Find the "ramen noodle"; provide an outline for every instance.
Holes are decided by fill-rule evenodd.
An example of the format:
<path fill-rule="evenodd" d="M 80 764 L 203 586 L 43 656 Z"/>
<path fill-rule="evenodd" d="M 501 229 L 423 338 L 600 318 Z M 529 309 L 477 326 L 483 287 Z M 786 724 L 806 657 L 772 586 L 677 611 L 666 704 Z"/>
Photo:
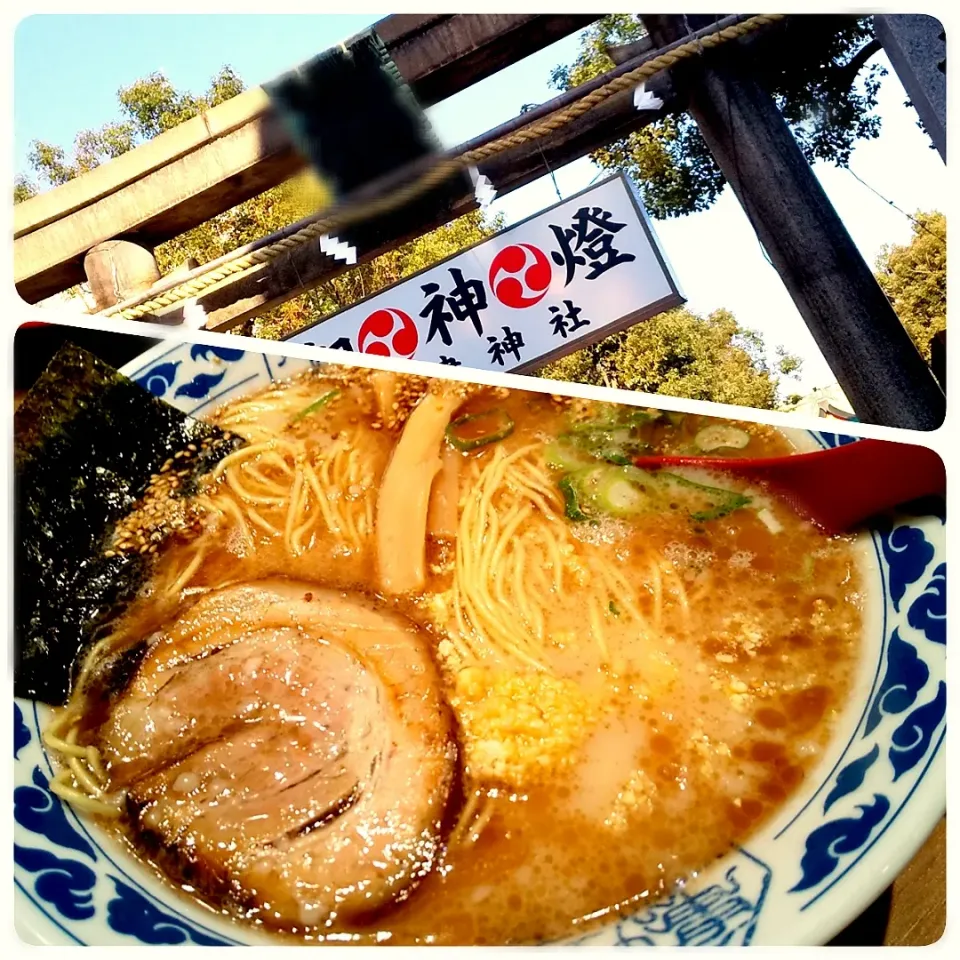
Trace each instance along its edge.
<path fill-rule="evenodd" d="M 109 826 L 162 876 L 229 916 L 300 940 L 367 943 L 503 944 L 540 942 L 578 935 L 667 894 L 749 837 L 788 800 L 823 753 L 849 686 L 860 643 L 862 588 L 854 539 L 826 536 L 769 492 L 718 473 L 638 470 L 632 459 L 644 453 L 765 456 L 791 453 L 789 440 L 772 428 L 499 388 L 449 384 L 383 372 L 321 368 L 222 407 L 213 421 L 247 442 L 218 463 L 193 497 L 176 496 L 176 454 L 114 534 L 110 550 L 137 550 L 167 531 L 143 591 L 84 661 L 72 698 L 47 729 L 46 741 L 63 761 L 53 789 Z"/>

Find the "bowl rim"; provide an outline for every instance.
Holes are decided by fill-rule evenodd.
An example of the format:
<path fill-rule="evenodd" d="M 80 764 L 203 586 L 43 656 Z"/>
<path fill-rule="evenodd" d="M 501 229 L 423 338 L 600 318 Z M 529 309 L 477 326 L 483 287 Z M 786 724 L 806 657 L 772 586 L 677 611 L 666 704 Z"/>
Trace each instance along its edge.
<path fill-rule="evenodd" d="M 792 944 L 824 944 L 858 916 L 893 882 L 927 840 L 946 810 L 945 790 L 936 790 L 936 777 L 929 780 L 927 787 L 921 787 L 926 777 L 921 775 L 909 800 L 912 826 L 923 825 L 922 829 L 898 833 L 899 841 L 892 845 L 888 842 L 881 847 L 882 861 L 871 873 L 862 868 L 857 874 L 856 884 L 844 889 L 844 896 L 825 898 L 827 904 L 819 910 L 816 935 L 790 940 Z M 131 377 L 143 372 L 159 359 L 192 348 L 191 342 L 165 340 L 145 351 L 121 368 L 121 372 Z M 831 432 L 774 424 L 774 428 L 786 435 L 798 448 L 828 445 L 821 437 L 838 436 Z M 264 359 L 268 377 L 275 379 L 268 360 L 269 350 L 260 351 L 244 345 L 231 352 L 240 354 L 233 363 L 253 355 Z M 235 927 L 239 937 L 233 942 L 263 944 L 262 933 L 244 927 Z M 292 362 L 292 376 L 311 365 L 325 362 L 287 356 Z M 939 742 L 928 760 L 928 765 L 944 766 L 945 750 Z M 153 895 L 169 906 L 176 906 L 176 894 L 165 889 L 166 899 L 153 890 Z M 546 393 L 553 392 L 552 381 L 531 384 L 533 392 Z M 706 880 L 720 869 L 729 858 L 725 858 L 716 865 L 704 870 L 698 878 Z M 238 381 L 222 392 L 233 398 L 251 390 L 238 390 L 242 384 Z M 345 365 L 362 367 L 367 366 L 361 359 L 348 354 L 341 359 Z M 469 371 L 444 371 L 452 379 L 471 379 Z M 650 395 L 641 395 L 636 405 L 652 406 Z M 596 932 L 610 931 L 617 923 L 613 922 L 601 926 Z M 252 387 L 259 388 L 263 378 L 248 379 Z M 85 819 L 86 824 L 96 832 L 100 832 L 95 823 Z M 575 384 L 554 384 L 558 386 L 576 388 Z M 880 638 L 881 657 L 885 637 Z M 157 889 L 161 889 L 162 882 L 156 879 Z M 191 413 L 198 409 L 197 404 L 190 407 Z M 813 797 L 827 784 L 825 780 Z M 610 402 L 623 402 L 620 396 Z M 45 915 L 44 907 L 34 904 Z M 210 930 L 217 936 L 222 936 L 221 932 Z M 25 894 L 18 889 L 17 898 Z M 188 922 L 196 924 L 196 920 L 191 917 Z M 766 944 L 771 941 L 763 940 L 757 944 Z M 212 397 L 203 406 L 218 398 Z M 569 943 L 569 939 L 557 943 Z"/>

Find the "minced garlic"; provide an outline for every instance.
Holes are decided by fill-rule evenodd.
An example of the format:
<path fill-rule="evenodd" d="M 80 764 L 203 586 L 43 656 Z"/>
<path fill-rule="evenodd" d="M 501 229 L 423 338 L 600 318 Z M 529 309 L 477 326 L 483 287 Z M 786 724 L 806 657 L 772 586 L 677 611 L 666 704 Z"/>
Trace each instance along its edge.
<path fill-rule="evenodd" d="M 644 813 L 650 815 L 653 811 L 653 798 L 656 792 L 656 786 L 647 774 L 641 770 L 637 770 L 623 786 L 619 791 L 612 810 L 604 820 L 604 826 L 614 830 L 625 830 L 629 823 L 628 818 L 630 814 Z"/>
<path fill-rule="evenodd" d="M 454 678 L 454 691 L 450 701 L 462 727 L 466 772 L 474 778 L 494 780 L 517 787 L 545 777 L 572 764 L 590 726 L 596 718 L 596 711 L 575 682 L 537 673 L 519 674 L 490 667 L 471 666 L 460 670 Z"/>

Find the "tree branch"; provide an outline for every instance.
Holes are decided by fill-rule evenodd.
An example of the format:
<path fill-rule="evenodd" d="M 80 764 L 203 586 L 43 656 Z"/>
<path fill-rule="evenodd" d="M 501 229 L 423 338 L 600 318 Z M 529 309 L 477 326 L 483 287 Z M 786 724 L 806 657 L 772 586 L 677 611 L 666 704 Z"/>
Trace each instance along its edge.
<path fill-rule="evenodd" d="M 870 58 L 882 50 L 882 44 L 877 38 L 873 38 L 857 51 L 848 63 L 837 69 L 845 86 L 852 86 L 860 71 Z"/>

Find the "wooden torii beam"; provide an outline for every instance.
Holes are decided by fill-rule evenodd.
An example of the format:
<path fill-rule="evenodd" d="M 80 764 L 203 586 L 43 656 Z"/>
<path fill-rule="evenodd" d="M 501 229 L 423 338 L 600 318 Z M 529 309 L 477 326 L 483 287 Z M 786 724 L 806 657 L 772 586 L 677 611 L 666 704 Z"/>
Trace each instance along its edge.
<path fill-rule="evenodd" d="M 544 139 L 525 144 L 478 166 L 480 172 L 487 177 L 499 196 L 506 195 L 557 168 L 664 116 L 677 108 L 667 79 L 661 78 L 647 87 L 665 102 L 662 109 L 640 113 L 634 108 L 632 90 L 619 94 L 573 123 Z M 232 276 L 196 298 L 207 315 L 207 329 L 222 332 L 299 296 L 351 268 L 321 251 L 318 244 L 304 244 L 287 254 L 247 272 Z M 365 263 L 407 241 L 477 208 L 474 194 L 465 194 L 449 207 L 432 211 L 428 220 L 405 219 L 402 229 L 384 230 L 376 220 L 351 230 L 351 240 L 357 251 L 357 263 Z M 171 324 L 183 322 L 184 304 L 180 303 L 150 314 L 151 321 Z"/>
<path fill-rule="evenodd" d="M 128 153 L 64 185 L 17 205 L 14 211 L 15 284 L 20 297 L 34 303 L 84 280 L 84 255 L 100 243 L 117 238 L 131 239 L 149 249 L 279 184 L 302 168 L 304 162 L 294 148 L 262 89 L 256 87 L 184 123 Z M 374 26 L 400 72 L 425 107 L 438 102 L 590 23 L 597 15 L 494 14 L 428 15 L 400 14 L 383 19 Z"/>
<path fill-rule="evenodd" d="M 646 83 L 647 90 L 663 103 L 658 109 L 635 109 L 632 90 L 625 90 L 589 110 L 586 114 L 537 140 L 530 141 L 479 164 L 479 172 L 486 176 L 501 196 L 673 112 L 684 109 L 684 104 L 674 93 L 667 70 Z M 230 276 L 205 290 L 195 299 L 207 316 L 206 328 L 220 333 L 298 296 L 350 269 L 323 251 L 318 243 L 303 244 L 274 259 Z M 442 209 L 438 207 L 415 215 L 388 218 L 389 225 L 375 220 L 349 229 L 348 240 L 356 249 L 357 263 L 363 264 L 415 237 L 477 208 L 473 193 L 466 192 Z M 588 88 L 603 83 L 609 74 L 567 92 L 538 107 L 534 114 L 523 114 L 452 152 L 462 152 L 532 121 L 536 113 L 549 113 L 587 93 Z M 607 50 L 621 72 L 656 53 L 650 40 Z M 148 289 L 129 294 L 116 308 L 136 307 L 190 278 L 170 275 Z M 184 321 L 187 304 L 181 299 L 169 306 L 156 306 L 137 317 L 174 325 Z M 387 195 L 412 172 L 402 171 L 400 179 L 388 176 L 362 192 L 373 196 Z M 224 261 L 286 237 L 307 224 L 305 220 L 226 257 Z M 775 25 L 737 43 L 762 42 L 768 32 L 776 37 Z M 215 268 L 220 261 L 214 260 L 196 271 L 195 276 Z M 748 18 L 735 15 L 720 23 L 733 22 Z M 703 32 L 715 29 L 712 23 Z"/>
<path fill-rule="evenodd" d="M 899 77 L 927 132 L 944 162 L 946 162 L 946 40 L 944 27 L 937 18 L 927 15 L 886 15 L 874 16 L 875 32 Z"/>

